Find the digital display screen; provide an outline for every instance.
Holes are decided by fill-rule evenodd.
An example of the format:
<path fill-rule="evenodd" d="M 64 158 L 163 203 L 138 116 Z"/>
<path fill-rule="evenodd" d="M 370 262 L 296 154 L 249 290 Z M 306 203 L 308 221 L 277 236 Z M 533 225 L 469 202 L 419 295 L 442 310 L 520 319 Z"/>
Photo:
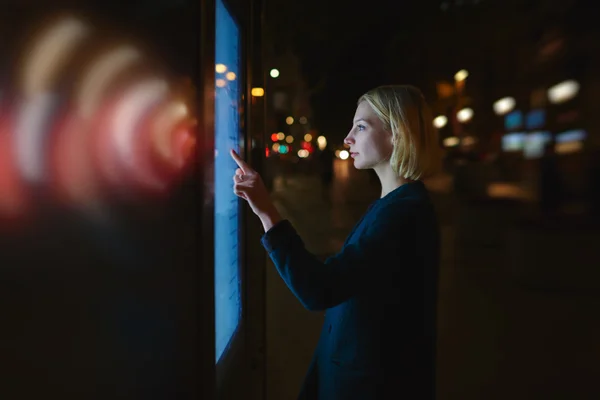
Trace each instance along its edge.
<path fill-rule="evenodd" d="M 215 177 L 214 221 L 215 255 L 215 333 L 216 363 L 220 360 L 235 336 L 241 317 L 241 293 L 239 247 L 239 199 L 233 192 L 233 176 L 237 167 L 229 153 L 230 149 L 235 149 L 239 154 L 240 122 L 240 114 L 241 86 L 239 82 L 241 61 L 240 46 L 240 31 L 238 25 L 221 0 L 216 0 L 216 20 L 215 89 L 216 93 L 215 104 Z"/>
<path fill-rule="evenodd" d="M 521 111 L 514 111 L 506 115 L 505 120 L 505 129 L 508 130 L 518 129 L 522 127 L 523 123 L 523 115 Z"/>

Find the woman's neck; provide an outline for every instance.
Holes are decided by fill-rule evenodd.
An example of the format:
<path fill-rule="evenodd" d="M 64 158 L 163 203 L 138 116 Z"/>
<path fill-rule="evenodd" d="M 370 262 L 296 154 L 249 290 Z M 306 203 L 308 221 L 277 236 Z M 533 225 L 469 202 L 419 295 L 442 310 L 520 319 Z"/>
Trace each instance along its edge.
<path fill-rule="evenodd" d="M 399 187 L 412 181 L 396 175 L 396 173 L 392 170 L 391 165 L 387 164 L 374 168 L 374 169 L 380 181 L 381 187 L 381 198 L 385 197 L 388 194 Z"/>

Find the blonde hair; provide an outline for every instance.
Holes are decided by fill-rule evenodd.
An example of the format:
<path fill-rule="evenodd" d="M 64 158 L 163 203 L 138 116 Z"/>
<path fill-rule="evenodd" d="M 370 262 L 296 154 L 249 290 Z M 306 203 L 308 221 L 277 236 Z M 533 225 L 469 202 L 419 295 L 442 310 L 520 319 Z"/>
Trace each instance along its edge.
<path fill-rule="evenodd" d="M 432 117 L 431 112 L 421 92 L 418 88 L 408 85 L 388 85 L 375 88 L 364 94 L 358 99 L 358 104 L 364 101 L 368 103 L 383 123 L 386 130 L 392 133 L 393 150 L 390 160 L 390 164 L 395 173 L 406 179 L 417 180 L 429 177 L 437 173 L 441 165 L 441 149 L 437 133 L 432 124 Z"/>

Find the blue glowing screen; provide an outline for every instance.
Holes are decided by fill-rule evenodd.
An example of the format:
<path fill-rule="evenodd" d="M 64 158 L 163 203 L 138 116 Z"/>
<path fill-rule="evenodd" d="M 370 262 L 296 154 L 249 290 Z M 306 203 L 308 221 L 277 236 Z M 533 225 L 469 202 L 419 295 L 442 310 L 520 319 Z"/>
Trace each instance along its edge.
<path fill-rule="evenodd" d="M 215 166 L 214 187 L 215 197 L 214 201 L 215 251 L 215 330 L 216 362 L 220 360 L 235 336 L 241 317 L 241 293 L 239 250 L 239 235 L 238 198 L 233 192 L 233 176 L 237 166 L 228 153 L 231 148 L 239 152 L 240 125 L 239 108 L 241 96 L 239 79 L 241 66 L 240 53 L 240 34 L 238 25 L 221 0 L 216 0 L 216 21 L 215 88 L 216 92 L 215 107 Z"/>

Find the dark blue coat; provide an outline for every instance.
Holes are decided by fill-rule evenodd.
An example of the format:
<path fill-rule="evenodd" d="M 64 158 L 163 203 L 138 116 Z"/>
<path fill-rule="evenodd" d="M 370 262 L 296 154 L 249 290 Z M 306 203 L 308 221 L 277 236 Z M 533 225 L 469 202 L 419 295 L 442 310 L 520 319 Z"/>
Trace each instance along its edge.
<path fill-rule="evenodd" d="M 308 310 L 326 310 L 325 320 L 317 348 L 300 394 L 301 399 L 337 400 L 418 399 L 434 399 L 435 374 L 437 282 L 439 263 L 439 231 L 434 209 L 426 189 L 421 181 L 403 185 L 372 204 L 350 234 L 340 252 L 323 263 L 307 251 L 301 239 L 288 220 L 283 220 L 263 235 L 262 243 L 288 287 Z"/>

